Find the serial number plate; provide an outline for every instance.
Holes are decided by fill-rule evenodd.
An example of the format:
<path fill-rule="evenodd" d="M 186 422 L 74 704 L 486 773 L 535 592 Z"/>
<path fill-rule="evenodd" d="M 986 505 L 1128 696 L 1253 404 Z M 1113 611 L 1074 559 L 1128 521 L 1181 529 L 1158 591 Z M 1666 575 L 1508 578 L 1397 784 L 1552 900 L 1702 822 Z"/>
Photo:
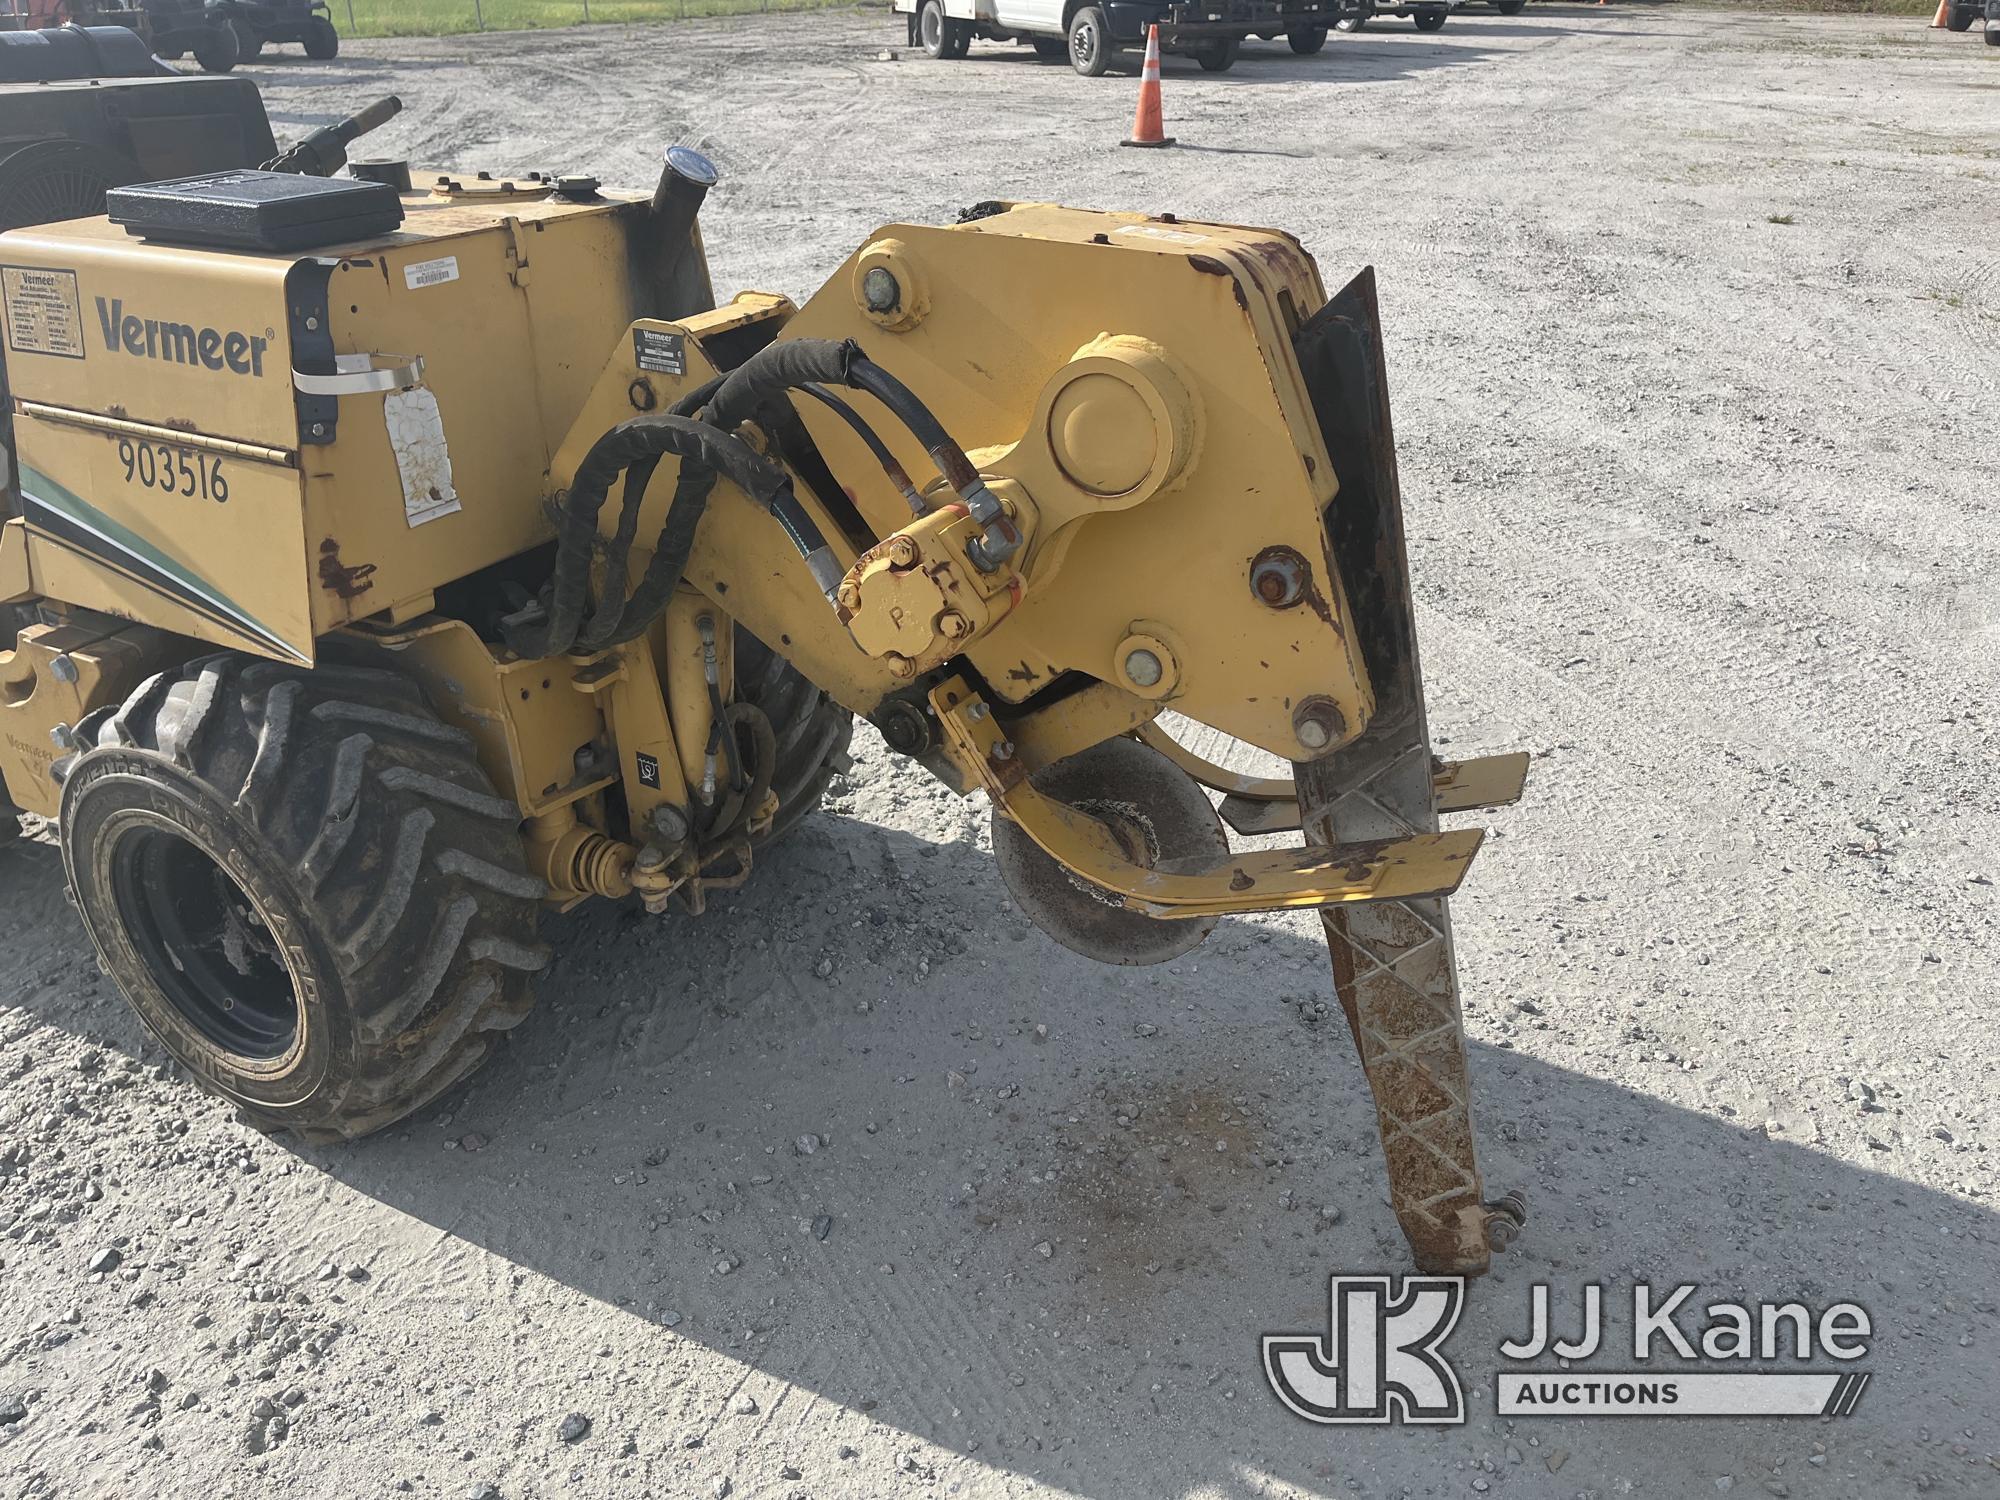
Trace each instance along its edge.
<path fill-rule="evenodd" d="M 224 503 L 229 499 L 229 484 L 220 455 L 169 444 L 120 437 L 115 443 L 126 481 L 163 493 Z"/>

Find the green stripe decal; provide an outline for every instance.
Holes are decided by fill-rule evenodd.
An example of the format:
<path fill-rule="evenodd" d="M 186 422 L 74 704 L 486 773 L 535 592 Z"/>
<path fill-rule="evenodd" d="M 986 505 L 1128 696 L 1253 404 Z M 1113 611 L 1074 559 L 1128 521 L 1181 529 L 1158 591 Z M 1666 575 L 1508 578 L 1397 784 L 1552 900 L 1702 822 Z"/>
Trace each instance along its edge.
<path fill-rule="evenodd" d="M 19 485 L 24 499 L 86 534 L 92 540 L 123 555 L 113 560 L 136 573 L 153 575 L 153 582 L 166 585 L 166 591 L 190 603 L 199 603 L 231 624 L 299 661 L 308 661 L 296 648 L 210 583 L 161 551 L 157 546 L 90 504 L 51 477 L 23 463 Z"/>

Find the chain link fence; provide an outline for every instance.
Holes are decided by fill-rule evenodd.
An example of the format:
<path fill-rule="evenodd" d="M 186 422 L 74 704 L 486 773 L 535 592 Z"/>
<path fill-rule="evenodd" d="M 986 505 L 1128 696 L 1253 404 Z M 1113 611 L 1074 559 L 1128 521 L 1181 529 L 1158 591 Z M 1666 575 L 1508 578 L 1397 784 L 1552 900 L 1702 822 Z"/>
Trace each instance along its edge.
<path fill-rule="evenodd" d="M 887 0 L 857 6 L 857 0 L 330 0 L 332 19 L 344 35 L 367 37 L 419 36 L 488 31 L 551 28 L 581 24 L 686 20 L 692 18 L 837 8 L 887 9 Z"/>

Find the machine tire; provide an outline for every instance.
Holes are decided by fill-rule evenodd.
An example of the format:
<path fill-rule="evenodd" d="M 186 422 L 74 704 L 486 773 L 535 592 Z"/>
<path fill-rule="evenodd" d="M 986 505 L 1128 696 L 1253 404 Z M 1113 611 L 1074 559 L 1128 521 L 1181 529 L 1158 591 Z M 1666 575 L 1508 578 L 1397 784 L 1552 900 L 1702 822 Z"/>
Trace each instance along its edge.
<path fill-rule="evenodd" d="M 1425 8 L 1417 11 L 1413 17 L 1413 23 L 1420 32 L 1436 32 L 1444 28 L 1449 12 L 1441 8 Z"/>
<path fill-rule="evenodd" d="M 1983 40 L 1986 45 L 2000 47 L 2000 26 L 1990 25 L 1984 29 Z"/>
<path fill-rule="evenodd" d="M 530 977 L 549 957 L 531 938 L 543 886 L 526 868 L 515 805 L 499 797 L 477 761 L 470 736 L 441 720 L 409 677 L 372 665 L 324 665 L 312 671 L 225 653 L 147 679 L 115 710 L 90 715 L 79 728 L 87 746 L 67 767 L 61 810 L 62 849 L 71 891 L 103 965 L 165 1049 L 260 1129 L 292 1129 L 311 1142 L 361 1137 L 409 1115 L 470 1074 L 531 1007 Z"/>
<path fill-rule="evenodd" d="M 1071 19 L 1066 36 L 1066 45 L 1071 64 L 1075 72 L 1084 77 L 1100 77 L 1108 70 L 1115 50 L 1106 14 L 1100 6 L 1088 5 L 1078 9 Z"/>
<path fill-rule="evenodd" d="M 760 844 L 772 843 L 820 805 L 832 776 L 847 766 L 854 721 L 853 716 L 747 631 L 738 626 L 735 643 L 738 698 L 760 708 L 770 720 L 777 739 L 778 757 L 771 788 L 780 801 L 777 814 Z"/>
<path fill-rule="evenodd" d="M 1241 42 L 1237 39 L 1232 38 L 1224 41 L 1208 44 L 1194 51 L 1193 55 L 1203 71 L 1214 73 L 1224 72 L 1233 67 L 1240 51 Z"/>
<path fill-rule="evenodd" d="M 917 20 L 918 41 L 926 55 L 934 59 L 942 60 L 951 58 L 949 25 L 941 0 L 925 0 L 919 10 Z"/>
<path fill-rule="evenodd" d="M 1500 15 L 1507 16 L 1519 15 L 1525 9 L 1526 0 L 1495 0 L 1495 8 Z"/>
<path fill-rule="evenodd" d="M 1314 25 L 1294 29 L 1287 33 L 1287 40 L 1292 52 L 1299 55 L 1315 55 L 1324 48 L 1328 33 L 1325 26 Z"/>
<path fill-rule="evenodd" d="M 1372 17 L 1372 11 L 1356 15 L 1340 17 L 1335 23 L 1335 29 L 1343 33 L 1350 34 L 1358 32 L 1364 29 Z"/>
<path fill-rule="evenodd" d="M 236 32 L 230 24 L 224 22 L 208 28 L 194 44 L 192 49 L 196 62 L 203 71 L 209 73 L 225 73 L 233 69 L 240 59 L 240 49 Z"/>
<path fill-rule="evenodd" d="M 236 36 L 239 54 L 238 63 L 255 61 L 262 53 L 263 39 L 252 25 L 239 19 L 232 21 L 230 25 Z"/>
<path fill-rule="evenodd" d="M 303 43 L 305 55 L 310 59 L 318 61 L 332 60 L 337 57 L 340 45 L 339 35 L 332 22 L 323 17 L 314 17 L 308 22 Z"/>
<path fill-rule="evenodd" d="M 1067 53 L 1067 39 L 1062 37 L 1035 36 L 1030 39 L 1033 50 L 1038 59 L 1048 61 L 1061 60 Z"/>

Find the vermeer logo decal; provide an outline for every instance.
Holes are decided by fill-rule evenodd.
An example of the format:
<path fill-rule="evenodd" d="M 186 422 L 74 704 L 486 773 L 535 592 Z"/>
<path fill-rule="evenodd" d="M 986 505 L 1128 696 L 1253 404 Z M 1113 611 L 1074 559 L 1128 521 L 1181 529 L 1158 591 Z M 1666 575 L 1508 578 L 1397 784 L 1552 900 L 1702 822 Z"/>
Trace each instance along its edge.
<path fill-rule="evenodd" d="M 111 352 L 185 365 L 199 365 L 213 371 L 227 370 L 241 375 L 261 376 L 269 338 L 178 322 L 149 319 L 126 313 L 123 300 L 100 297 L 94 299 L 105 346 Z"/>
<path fill-rule="evenodd" d="M 1531 1286 L 1527 1336 L 1501 1342 L 1493 1383 L 1497 1413 L 1644 1416 L 1678 1415 L 1843 1416 L 1855 1410 L 1871 1378 L 1864 1370 L 1810 1367 L 1821 1360 L 1843 1363 L 1865 1357 L 1872 1328 L 1866 1309 L 1845 1301 L 1816 1312 L 1800 1303 L 1708 1303 L 1695 1323 L 1684 1311 L 1698 1288 L 1689 1284 L 1661 1290 L 1640 1282 L 1631 1289 L 1630 1359 L 1648 1368 L 1596 1369 L 1584 1364 L 1606 1348 L 1603 1286 L 1583 1286 L 1577 1337 L 1554 1338 L 1548 1286 Z M 1369 1423 L 1458 1424 L 1467 1420 L 1459 1380 L 1442 1349 L 1464 1310 L 1464 1278 L 1421 1276 L 1366 1276 L 1331 1278 L 1328 1332 L 1318 1335 L 1266 1335 L 1261 1343 L 1266 1376 L 1279 1400 L 1302 1419 L 1325 1424 Z M 1504 1361 L 1525 1363 L 1552 1357 L 1563 1362 L 1557 1367 L 1504 1368 Z M 1744 1368 L 1751 1363 L 1791 1365 L 1790 1369 Z"/>

